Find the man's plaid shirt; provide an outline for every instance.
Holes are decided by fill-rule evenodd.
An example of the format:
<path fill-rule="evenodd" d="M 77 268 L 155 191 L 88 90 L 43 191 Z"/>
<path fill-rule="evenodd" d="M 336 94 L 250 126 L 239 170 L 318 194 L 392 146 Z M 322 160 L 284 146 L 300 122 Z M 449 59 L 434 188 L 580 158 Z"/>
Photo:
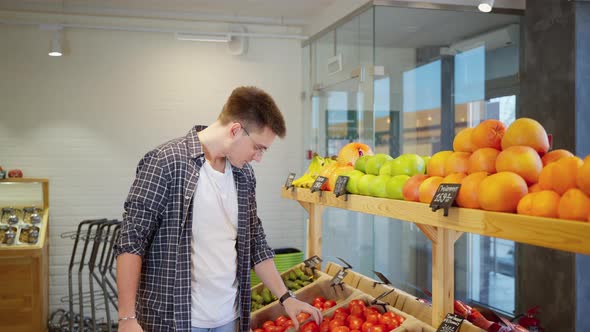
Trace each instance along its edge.
<path fill-rule="evenodd" d="M 198 181 L 200 168 L 204 162 L 204 154 L 197 135 L 205 126 L 195 126 L 186 136 L 168 142 L 147 153 L 139 163 L 135 179 L 124 205 L 124 213 L 120 239 L 116 246 L 117 254 L 131 253 L 142 257 L 142 268 L 136 303 L 138 321 L 146 332 L 190 331 L 191 311 L 191 266 L 192 202 Z M 232 166 L 238 201 L 238 235 L 236 247 L 238 260 L 237 273 L 241 331 L 249 331 L 251 299 L 250 278 L 250 267 L 275 256 L 272 250 L 268 245 L 257 212 L 255 191 L 256 183 L 253 169 L 247 164 L 241 169 Z"/>

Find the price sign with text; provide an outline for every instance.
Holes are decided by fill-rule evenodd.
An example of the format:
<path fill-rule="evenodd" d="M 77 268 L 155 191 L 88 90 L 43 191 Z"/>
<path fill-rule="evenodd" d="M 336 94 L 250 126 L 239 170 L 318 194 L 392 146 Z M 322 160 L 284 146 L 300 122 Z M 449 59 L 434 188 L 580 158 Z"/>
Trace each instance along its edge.
<path fill-rule="evenodd" d="M 331 285 L 333 286 L 342 284 L 342 280 L 344 279 L 348 272 L 347 271 L 343 269 L 344 270 L 341 270 L 335 275 L 331 281 Z"/>
<path fill-rule="evenodd" d="M 449 313 L 445 318 L 436 331 L 437 332 L 455 332 L 459 331 L 459 329 L 464 319 L 463 317 L 458 316 L 454 314 Z"/>
<path fill-rule="evenodd" d="M 288 177 L 287 178 L 285 183 L 285 187 L 288 189 L 292 187 L 293 185 L 293 181 L 295 178 L 295 173 L 289 173 Z"/>
<path fill-rule="evenodd" d="M 305 260 L 304 263 L 307 268 L 316 268 L 322 261 L 322 259 L 316 255 L 313 256 Z"/>
<path fill-rule="evenodd" d="M 336 197 L 338 197 L 342 195 L 347 194 L 346 188 L 349 178 L 348 176 L 339 176 L 336 181 L 334 189 L 334 193 Z"/>
<path fill-rule="evenodd" d="M 310 190 L 311 190 L 312 193 L 318 191 L 322 190 L 321 189 L 324 184 L 328 180 L 326 177 L 322 176 L 317 176 L 317 177 L 312 185 Z"/>
<path fill-rule="evenodd" d="M 432 211 L 435 211 L 442 208 L 444 209 L 444 216 L 448 216 L 448 210 L 453 204 L 461 186 L 460 184 L 446 184 L 441 184 L 434 195 L 430 204 Z"/>

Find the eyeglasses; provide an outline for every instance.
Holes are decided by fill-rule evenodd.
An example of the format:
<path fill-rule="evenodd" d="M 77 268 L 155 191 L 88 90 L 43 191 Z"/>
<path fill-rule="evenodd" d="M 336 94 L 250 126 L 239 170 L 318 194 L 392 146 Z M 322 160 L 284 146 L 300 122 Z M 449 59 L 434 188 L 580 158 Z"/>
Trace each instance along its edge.
<path fill-rule="evenodd" d="M 250 139 L 254 145 L 254 148 L 257 150 L 255 151 L 261 155 L 262 155 L 266 152 L 268 148 L 257 143 L 251 136 L 248 131 L 244 126 L 240 124 L 242 128 L 246 134 Z"/>

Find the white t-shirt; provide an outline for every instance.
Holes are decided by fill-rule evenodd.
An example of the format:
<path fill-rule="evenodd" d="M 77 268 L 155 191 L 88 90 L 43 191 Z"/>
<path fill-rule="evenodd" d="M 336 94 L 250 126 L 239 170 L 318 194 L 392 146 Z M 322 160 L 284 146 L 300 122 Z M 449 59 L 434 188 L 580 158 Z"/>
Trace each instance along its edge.
<path fill-rule="evenodd" d="M 237 254 L 236 249 L 238 214 L 237 194 L 230 162 L 226 160 L 225 173 L 217 172 L 206 160 L 201 169 L 193 204 L 193 216 L 191 250 L 192 269 L 191 312 L 191 326 L 202 328 L 215 328 L 226 324 L 234 320 L 239 316 L 237 291 L 238 287 L 238 281 L 236 277 L 237 265 Z"/>

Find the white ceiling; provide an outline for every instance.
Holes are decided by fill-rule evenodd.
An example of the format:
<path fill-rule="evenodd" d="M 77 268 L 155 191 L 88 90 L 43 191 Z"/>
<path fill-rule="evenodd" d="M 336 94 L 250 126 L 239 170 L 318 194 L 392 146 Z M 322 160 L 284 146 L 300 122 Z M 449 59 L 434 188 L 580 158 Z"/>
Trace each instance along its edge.
<path fill-rule="evenodd" d="M 179 18 L 202 17 L 206 15 L 218 15 L 283 19 L 287 25 L 301 25 L 308 24 L 312 16 L 339 0 L 0 0 L 0 10 L 22 10 L 82 14 L 88 14 L 139 17 L 166 18 L 171 18 L 175 16 Z"/>

